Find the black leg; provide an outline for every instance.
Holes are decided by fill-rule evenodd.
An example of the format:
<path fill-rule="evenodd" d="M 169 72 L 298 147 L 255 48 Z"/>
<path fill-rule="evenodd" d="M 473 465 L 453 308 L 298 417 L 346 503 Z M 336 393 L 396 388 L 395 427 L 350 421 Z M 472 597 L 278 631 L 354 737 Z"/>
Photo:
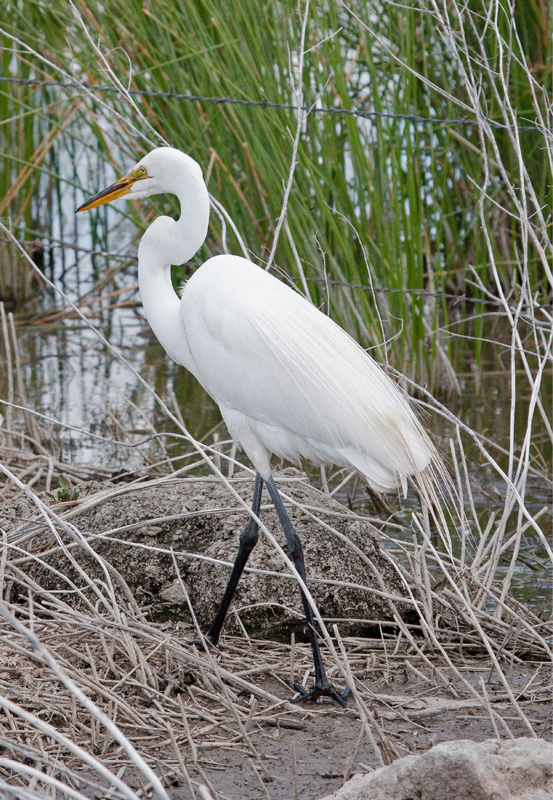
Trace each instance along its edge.
<path fill-rule="evenodd" d="M 302 602 L 307 623 L 308 633 L 313 655 L 315 675 L 315 683 L 313 688 L 309 693 L 302 686 L 294 686 L 301 693 L 297 701 L 315 700 L 322 696 L 328 696 L 335 700 L 344 707 L 347 705 L 346 700 L 349 690 L 341 694 L 337 691 L 327 677 L 322 660 L 312 609 L 306 596 L 301 589 Z M 288 551 L 298 573 L 304 582 L 306 581 L 305 565 L 301 541 L 291 522 L 272 476 L 267 482 L 267 487 L 284 532 Z"/>
<path fill-rule="evenodd" d="M 205 638 L 211 643 L 216 645 L 236 588 L 249 557 L 258 540 L 258 524 L 250 517 L 249 521 L 239 538 L 239 548 L 229 580 L 219 608 Z M 259 516 L 263 485 L 263 480 L 258 472 L 256 475 L 252 505 L 252 510 L 256 516 Z"/>

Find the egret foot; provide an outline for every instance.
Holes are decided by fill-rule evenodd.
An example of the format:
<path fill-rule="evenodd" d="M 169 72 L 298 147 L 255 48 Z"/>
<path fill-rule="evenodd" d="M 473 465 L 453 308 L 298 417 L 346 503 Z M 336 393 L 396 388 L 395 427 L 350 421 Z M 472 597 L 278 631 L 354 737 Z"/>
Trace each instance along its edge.
<path fill-rule="evenodd" d="M 291 702 L 296 703 L 315 702 L 322 697 L 328 697 L 335 701 L 343 708 L 347 707 L 347 698 L 350 693 L 349 686 L 341 693 L 336 690 L 330 681 L 326 681 L 324 685 L 315 685 L 311 691 L 307 691 L 301 684 L 293 684 L 293 688 L 299 693 L 299 697 L 294 698 Z"/>

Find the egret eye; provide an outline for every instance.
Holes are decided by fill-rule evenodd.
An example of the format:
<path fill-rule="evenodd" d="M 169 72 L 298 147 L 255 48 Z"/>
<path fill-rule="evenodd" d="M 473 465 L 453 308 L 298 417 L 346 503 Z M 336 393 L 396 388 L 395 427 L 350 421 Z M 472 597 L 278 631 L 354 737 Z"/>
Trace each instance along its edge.
<path fill-rule="evenodd" d="M 143 166 L 142 165 L 139 169 L 139 173 L 143 175 L 147 174 L 146 173 L 146 168 Z"/>

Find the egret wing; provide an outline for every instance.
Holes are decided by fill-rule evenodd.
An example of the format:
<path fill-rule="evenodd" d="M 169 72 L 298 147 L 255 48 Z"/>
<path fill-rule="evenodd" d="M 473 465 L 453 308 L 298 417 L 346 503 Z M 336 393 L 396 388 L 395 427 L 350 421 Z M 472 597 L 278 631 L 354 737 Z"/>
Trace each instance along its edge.
<path fill-rule="evenodd" d="M 349 451 L 362 463 L 363 455 L 388 469 L 405 475 L 424 469 L 430 459 L 429 443 L 408 402 L 398 388 L 361 347 L 328 317 L 294 291 L 259 268 L 237 257 L 224 256 L 209 260 L 188 284 L 183 296 L 182 317 L 191 351 L 197 365 L 196 376 L 218 404 L 241 413 L 261 429 L 274 430 L 276 441 L 289 442 L 291 451 L 303 441 L 320 445 L 321 454 Z M 273 451 L 290 458 L 293 452 L 287 452 L 268 445 Z M 322 458 L 340 464 L 340 459 Z"/>

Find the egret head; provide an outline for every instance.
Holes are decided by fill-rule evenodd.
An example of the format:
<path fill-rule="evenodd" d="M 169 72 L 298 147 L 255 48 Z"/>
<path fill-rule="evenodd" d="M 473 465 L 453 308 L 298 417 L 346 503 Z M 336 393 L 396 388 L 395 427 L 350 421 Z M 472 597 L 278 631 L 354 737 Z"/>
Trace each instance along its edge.
<path fill-rule="evenodd" d="M 161 147 L 153 150 L 141 159 L 131 171 L 78 207 L 77 212 L 91 209 L 97 206 L 105 204 L 121 197 L 132 199 L 144 198 L 155 194 L 166 193 L 178 194 L 182 189 L 183 175 L 188 175 L 192 178 L 203 180 L 200 166 L 191 157 L 172 147 Z"/>

